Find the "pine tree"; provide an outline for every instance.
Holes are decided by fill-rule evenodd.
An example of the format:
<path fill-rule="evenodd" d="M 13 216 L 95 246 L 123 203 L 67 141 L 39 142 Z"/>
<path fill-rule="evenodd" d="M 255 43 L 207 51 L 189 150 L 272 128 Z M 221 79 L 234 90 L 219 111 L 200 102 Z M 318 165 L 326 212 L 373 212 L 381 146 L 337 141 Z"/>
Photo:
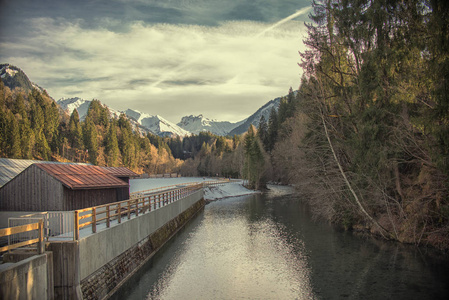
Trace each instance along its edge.
<path fill-rule="evenodd" d="M 21 119 L 27 119 L 28 117 L 25 105 L 25 102 L 23 97 L 22 94 L 18 94 L 14 103 L 14 107 L 13 112 L 15 114 L 19 114 L 21 117 Z"/>
<path fill-rule="evenodd" d="M 69 124 L 69 130 L 68 128 L 69 138 L 70 144 L 72 148 L 81 149 L 82 149 L 83 143 L 83 137 L 82 128 L 80 123 L 79 116 L 77 109 L 74 109 L 70 117 Z"/>
<path fill-rule="evenodd" d="M 8 145 L 9 147 L 8 156 L 14 158 L 21 158 L 22 155 L 20 145 L 20 137 L 19 126 L 17 121 L 15 117 L 12 113 L 13 112 L 9 112 L 8 115 L 8 119 L 9 123 L 8 127 L 9 131 Z"/>
<path fill-rule="evenodd" d="M 6 155 L 7 142 L 8 136 L 8 123 L 7 114 L 5 110 L 4 106 L 1 100 L 0 102 L 0 156 L 2 156 Z M 3 84 L 0 79 L 0 84 L 3 85 Z"/>
<path fill-rule="evenodd" d="M 218 137 L 215 143 L 216 150 L 216 154 L 219 156 L 221 156 L 222 153 L 225 152 L 225 151 L 227 144 L 225 137 L 221 136 L 219 137 Z"/>
<path fill-rule="evenodd" d="M 279 125 L 278 116 L 276 111 L 275 108 L 272 108 L 269 118 L 268 123 L 268 151 L 272 151 L 277 140 L 278 135 Z"/>
<path fill-rule="evenodd" d="M 60 121 L 59 115 L 59 111 L 55 103 L 53 100 L 50 104 L 46 104 L 43 111 L 45 116 L 44 129 L 44 133 L 49 144 L 52 150 L 56 152 L 59 147 L 57 138 L 58 134 L 58 129 Z"/>
<path fill-rule="evenodd" d="M 119 151 L 117 136 L 116 124 L 114 120 L 112 120 L 109 125 L 109 127 L 107 135 L 105 141 L 105 147 L 107 158 L 107 162 L 108 166 L 112 166 L 114 167 L 118 166 L 118 158 L 120 150 Z"/>
<path fill-rule="evenodd" d="M 28 159 L 32 159 L 33 155 L 33 151 L 35 143 L 35 136 L 33 131 L 30 126 L 30 123 L 28 119 L 23 119 L 20 123 L 19 128 L 20 126 L 21 138 L 20 146 L 22 150 L 22 158 Z"/>
<path fill-rule="evenodd" d="M 262 115 L 259 121 L 259 128 L 258 126 L 257 134 L 263 145 L 265 150 L 266 150 L 269 148 L 268 129 L 267 123 L 265 119 L 264 115 Z"/>
<path fill-rule="evenodd" d="M 83 135 L 84 145 L 87 151 L 89 156 L 89 160 L 92 164 L 96 164 L 97 163 L 98 149 L 98 142 L 97 140 L 98 136 L 97 131 L 95 125 L 92 120 L 88 117 L 86 117 L 83 128 Z"/>
<path fill-rule="evenodd" d="M 253 125 L 250 125 L 248 130 L 244 139 L 244 143 L 245 159 L 243 171 L 244 178 L 248 180 L 248 187 L 257 189 L 261 188 L 264 169 L 265 161 L 261 145 L 256 133 Z"/>
<path fill-rule="evenodd" d="M 32 123 L 31 121 L 32 127 L 33 131 L 34 129 L 35 136 L 40 136 L 43 130 L 44 126 L 45 119 L 44 118 L 44 114 L 40 105 L 36 103 L 33 103 L 30 111 Z"/>
<path fill-rule="evenodd" d="M 43 131 L 41 131 L 37 133 L 36 138 L 36 142 L 35 153 L 32 155 L 40 159 L 45 160 L 49 160 L 51 156 L 51 150 L 49 146 Z"/>

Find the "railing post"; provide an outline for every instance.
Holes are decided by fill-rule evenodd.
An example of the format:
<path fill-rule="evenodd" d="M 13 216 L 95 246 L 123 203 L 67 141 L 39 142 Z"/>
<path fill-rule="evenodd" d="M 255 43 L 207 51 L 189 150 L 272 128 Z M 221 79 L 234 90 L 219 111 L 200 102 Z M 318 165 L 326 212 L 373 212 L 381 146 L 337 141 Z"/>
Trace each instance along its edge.
<path fill-rule="evenodd" d="M 139 206 L 139 198 L 135 200 L 136 202 L 135 201 L 136 205 L 136 218 L 139 214 L 139 208 L 138 210 Z"/>
<path fill-rule="evenodd" d="M 44 230 L 43 221 L 41 218 L 39 221 L 39 236 L 38 249 L 38 254 L 40 254 L 44 253 Z"/>
<path fill-rule="evenodd" d="M 106 225 L 108 229 L 110 226 L 110 207 L 108 204 L 106 207 Z"/>
<path fill-rule="evenodd" d="M 79 213 L 78 211 L 74 211 L 74 239 L 75 241 L 79 240 Z"/>
<path fill-rule="evenodd" d="M 96 233 L 96 209 L 94 206 L 92 209 L 92 232 L 95 233 Z"/>
<path fill-rule="evenodd" d="M 117 205 L 118 214 L 117 215 L 118 219 L 118 223 L 121 223 L 121 205 L 119 202 Z"/>
<path fill-rule="evenodd" d="M 50 228 L 49 214 L 47 211 L 45 214 L 44 221 L 45 219 L 44 228 L 44 236 L 48 242 L 50 234 L 50 230 L 49 226 Z"/>
<path fill-rule="evenodd" d="M 128 221 L 130 219 L 131 207 L 131 200 L 128 200 L 127 202 L 128 206 L 127 204 L 128 207 L 127 214 Z"/>

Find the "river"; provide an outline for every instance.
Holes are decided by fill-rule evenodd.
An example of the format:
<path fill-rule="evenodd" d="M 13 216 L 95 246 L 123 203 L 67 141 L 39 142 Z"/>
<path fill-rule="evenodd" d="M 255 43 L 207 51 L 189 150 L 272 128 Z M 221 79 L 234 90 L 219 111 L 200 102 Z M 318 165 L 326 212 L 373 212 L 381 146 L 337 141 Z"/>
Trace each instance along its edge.
<path fill-rule="evenodd" d="M 429 251 L 407 245 L 356 236 L 349 232 L 340 231 L 329 225 L 313 221 L 307 207 L 296 196 L 291 194 L 288 187 L 272 186 L 270 193 L 224 199 L 210 203 L 170 241 L 114 295 L 113 299 L 449 299 L 449 260 L 445 256 L 430 255 Z"/>

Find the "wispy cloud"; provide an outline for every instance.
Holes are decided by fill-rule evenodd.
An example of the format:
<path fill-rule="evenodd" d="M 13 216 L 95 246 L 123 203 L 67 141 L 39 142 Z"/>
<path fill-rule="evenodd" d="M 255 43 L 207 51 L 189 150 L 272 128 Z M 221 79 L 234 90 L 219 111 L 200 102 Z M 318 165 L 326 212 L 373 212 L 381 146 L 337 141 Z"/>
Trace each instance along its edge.
<path fill-rule="evenodd" d="M 111 31 L 108 27 L 84 28 L 82 20 L 68 22 L 64 19 L 40 18 L 30 20 L 35 31 L 28 36 L 8 43 L 1 43 L 2 60 L 23 67 L 32 80 L 45 87 L 54 98 L 77 96 L 88 98 L 96 98 L 117 109 L 134 108 L 153 114 L 160 114 L 176 123 L 183 115 L 202 113 L 209 117 L 237 121 L 246 117 L 261 105 L 272 98 L 285 94 L 290 86 L 298 87 L 301 72 L 296 63 L 300 60 L 297 51 L 303 47 L 302 41 L 305 30 L 302 22 L 292 20 L 305 11 L 301 10 L 272 25 L 260 22 L 240 21 L 224 22 L 217 26 L 150 24 L 135 22 L 128 24 L 124 31 Z"/>

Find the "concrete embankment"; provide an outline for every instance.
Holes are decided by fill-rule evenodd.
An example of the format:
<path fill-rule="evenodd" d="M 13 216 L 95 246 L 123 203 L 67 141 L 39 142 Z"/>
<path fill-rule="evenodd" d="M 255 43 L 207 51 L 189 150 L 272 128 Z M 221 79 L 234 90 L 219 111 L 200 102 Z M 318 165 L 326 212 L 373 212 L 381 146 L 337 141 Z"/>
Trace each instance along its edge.
<path fill-rule="evenodd" d="M 203 190 L 199 191 L 183 199 L 151 212 L 94 235 L 79 240 L 80 270 L 80 286 L 83 299 L 101 299 L 112 295 L 115 291 L 119 287 L 150 258 L 154 255 L 162 245 L 166 242 L 198 212 L 204 207 Z"/>

